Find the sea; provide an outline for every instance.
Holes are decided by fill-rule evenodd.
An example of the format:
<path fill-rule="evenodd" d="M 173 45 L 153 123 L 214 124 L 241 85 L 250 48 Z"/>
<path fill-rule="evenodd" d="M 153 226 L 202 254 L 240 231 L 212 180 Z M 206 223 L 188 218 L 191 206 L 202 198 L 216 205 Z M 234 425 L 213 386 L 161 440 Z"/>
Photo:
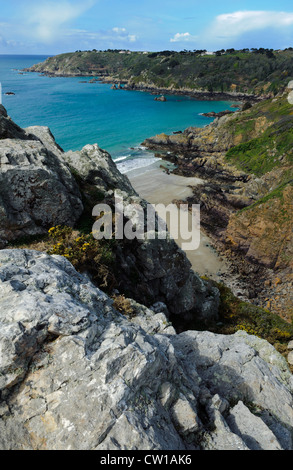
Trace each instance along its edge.
<path fill-rule="evenodd" d="M 158 160 L 152 152 L 142 146 L 142 142 L 147 138 L 162 133 L 171 134 L 192 126 L 203 127 L 212 122 L 213 118 L 206 117 L 201 114 L 212 111 L 218 112 L 228 109 L 234 111 L 230 106 L 236 102 L 224 101 L 199 101 L 187 96 L 166 95 L 167 102 L 154 101 L 154 95 L 148 92 L 119 90 L 112 90 L 110 84 L 103 84 L 99 82 L 89 83 L 90 77 L 53 78 L 34 73 L 23 72 L 23 69 L 45 60 L 48 56 L 32 55 L 0 55 L 0 82 L 2 86 L 2 102 L 12 119 L 23 128 L 36 125 L 49 126 L 57 142 L 65 151 L 82 149 L 85 145 L 97 143 L 100 147 L 108 151 L 122 173 L 127 173 L 139 168 L 142 169 L 153 164 Z"/>

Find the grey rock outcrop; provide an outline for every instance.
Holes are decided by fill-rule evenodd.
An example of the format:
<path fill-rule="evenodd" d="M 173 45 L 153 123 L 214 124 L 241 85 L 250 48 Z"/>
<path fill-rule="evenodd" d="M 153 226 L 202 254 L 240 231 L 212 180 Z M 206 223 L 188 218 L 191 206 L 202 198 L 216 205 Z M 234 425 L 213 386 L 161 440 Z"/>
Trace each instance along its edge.
<path fill-rule="evenodd" d="M 289 364 L 293 365 L 293 351 L 292 351 L 288 353 L 287 359 Z"/>
<path fill-rule="evenodd" d="M 162 96 L 159 97 L 155 97 L 154 100 L 157 101 L 166 102 L 167 101 L 166 97 L 162 95 Z"/>
<path fill-rule="evenodd" d="M 124 213 L 124 218 L 136 229 L 140 223 L 144 235 L 142 239 L 127 240 L 126 237 L 117 248 L 117 262 L 120 283 L 123 287 L 124 292 L 139 302 L 149 306 L 155 302 L 162 301 L 167 305 L 170 314 L 177 315 L 187 320 L 195 316 L 203 322 L 218 316 L 219 296 L 219 291 L 198 277 L 191 269 L 191 264 L 184 253 L 168 233 L 162 234 L 162 240 L 158 235 L 159 231 L 157 218 L 156 229 L 152 235 L 148 227 L 147 212 L 147 202 L 138 196 L 126 175 L 122 175 L 113 161 L 109 153 L 101 149 L 96 145 L 86 145 L 81 151 L 63 153 L 62 157 L 72 171 L 76 173 L 86 188 L 84 195 L 90 186 L 102 192 L 105 196 L 106 202 L 114 209 L 115 197 L 121 201 Z M 138 221 L 135 207 L 142 208 L 144 212 L 144 221 Z M 97 203 L 93 200 L 92 207 Z"/>
<path fill-rule="evenodd" d="M 225 336 L 193 331 L 177 335 L 162 312 L 156 313 L 135 303 L 135 318 L 127 318 L 113 308 L 112 300 L 91 284 L 88 278 L 77 273 L 69 262 L 63 258 L 26 250 L 1 250 L 0 258 L 0 449 L 91 450 L 169 450 L 216 449 L 220 450 L 269 449 L 292 449 L 293 411 L 293 380 L 285 361 L 268 342 L 242 332 L 232 336 Z"/>
<path fill-rule="evenodd" d="M 62 153 L 48 128 L 30 128 L 26 130 L 21 129 L 5 115 L 6 111 L 1 108 L 0 124 L 0 247 L 23 236 L 47 233 L 48 228 L 61 224 L 73 226 L 83 212 L 83 206 L 80 193 L 76 182 L 69 169 L 62 159 Z"/>
<path fill-rule="evenodd" d="M 115 164 L 109 153 L 102 149 L 96 144 L 92 145 L 87 145 L 80 151 L 75 152 L 71 151 L 64 153 L 63 157 L 64 161 L 84 179 L 84 181 L 95 186 L 102 191 L 103 191 L 115 188 L 125 191 L 130 195 L 134 195 L 135 192 L 127 176 L 121 174 Z"/>
<path fill-rule="evenodd" d="M 31 140 L 35 140 L 35 136 L 29 135 L 22 129 L 16 124 L 14 123 L 8 115 L 6 110 L 4 106 L 0 104 L 0 140 L 5 139 L 12 139 Z"/>

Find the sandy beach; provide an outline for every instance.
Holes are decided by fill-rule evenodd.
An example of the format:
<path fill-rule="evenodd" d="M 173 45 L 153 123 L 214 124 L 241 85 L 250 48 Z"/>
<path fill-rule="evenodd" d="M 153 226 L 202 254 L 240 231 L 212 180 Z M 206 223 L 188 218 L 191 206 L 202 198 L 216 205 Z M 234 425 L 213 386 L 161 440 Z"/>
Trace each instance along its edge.
<path fill-rule="evenodd" d="M 183 200 L 193 193 L 190 187 L 203 182 L 201 179 L 194 177 L 184 177 L 166 173 L 159 165 L 163 162 L 160 161 L 146 168 L 128 173 L 127 175 L 137 193 L 151 204 L 162 204 L 167 205 L 176 199 Z M 192 265 L 193 270 L 202 276 L 205 275 L 219 282 L 221 274 L 228 272 L 228 267 L 216 252 L 211 245 L 210 239 L 201 231 L 199 248 L 195 250 L 187 250 L 186 254 Z M 167 217 L 167 224 L 171 234 L 181 248 L 184 241 L 179 237 L 175 237 L 173 229 Z M 190 213 L 190 224 L 192 224 L 192 216 Z"/>

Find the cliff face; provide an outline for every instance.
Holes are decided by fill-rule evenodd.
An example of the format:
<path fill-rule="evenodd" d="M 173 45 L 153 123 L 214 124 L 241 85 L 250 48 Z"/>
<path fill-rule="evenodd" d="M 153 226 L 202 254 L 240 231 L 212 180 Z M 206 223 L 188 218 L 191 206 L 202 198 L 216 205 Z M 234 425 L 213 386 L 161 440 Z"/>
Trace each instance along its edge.
<path fill-rule="evenodd" d="M 293 236 L 292 232 L 293 220 L 293 211 L 292 207 L 293 195 L 293 185 L 289 184 L 268 199 L 265 198 L 251 208 L 232 215 L 229 220 L 225 235 L 227 243 L 244 254 L 246 258 L 262 265 L 266 266 L 272 270 L 272 274 L 266 283 L 267 287 L 264 306 L 290 321 L 293 317 L 293 298 L 292 294 L 293 272 Z"/>
<path fill-rule="evenodd" d="M 269 200 L 264 200 L 258 203 L 249 209 L 241 211 L 230 218 L 226 233 L 227 238 L 233 244 L 245 252 L 248 257 L 260 261 L 264 264 L 274 269 L 281 268 L 292 268 L 292 249 L 293 245 L 292 232 L 292 211 L 293 189 L 293 185 L 286 185 L 277 198 L 272 196 Z"/>
<path fill-rule="evenodd" d="M 279 97 L 256 104 L 246 111 L 222 117 L 203 129 L 188 128 L 182 134 L 169 136 L 163 134 L 146 140 L 143 144 L 151 149 L 165 152 L 159 155 L 176 163 L 176 173 L 188 176 L 199 176 L 206 180 L 205 184 L 195 187 L 193 197 L 188 201 L 201 204 L 202 225 L 213 238 L 216 244 L 227 253 L 227 249 L 238 254 L 237 271 L 248 274 L 241 259 L 255 266 L 269 268 L 262 276 L 247 277 L 247 281 L 258 290 L 250 289 L 252 298 L 260 301 L 261 305 L 283 316 L 289 321 L 293 314 L 292 283 L 292 180 L 293 176 L 292 137 L 292 106 L 288 101 L 288 92 Z"/>
<path fill-rule="evenodd" d="M 1 250 L 0 255 L 0 450 L 270 450 L 293 449 L 292 437 L 293 423 L 293 381 L 285 361 L 267 342 L 244 332 L 231 336 L 216 335 L 206 332 L 187 332 L 176 335 L 163 313 L 150 310 L 132 301 L 133 311 L 131 318 L 121 314 L 113 307 L 113 301 L 91 283 L 88 278 L 77 273 L 65 258 L 27 250 Z"/>

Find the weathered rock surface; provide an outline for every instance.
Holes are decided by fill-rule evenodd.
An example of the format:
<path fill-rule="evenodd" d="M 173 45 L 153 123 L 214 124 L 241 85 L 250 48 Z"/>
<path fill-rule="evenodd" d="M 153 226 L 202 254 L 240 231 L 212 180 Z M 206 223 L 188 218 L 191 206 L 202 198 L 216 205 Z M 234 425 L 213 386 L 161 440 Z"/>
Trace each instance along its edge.
<path fill-rule="evenodd" d="M 85 450 L 170 450 L 215 449 L 219 450 L 266 449 L 292 449 L 293 411 L 293 380 L 283 357 L 264 340 L 239 332 L 232 337 L 193 331 L 176 335 L 163 313 L 157 313 L 136 304 L 136 316 L 130 320 L 113 309 L 112 301 L 85 277 L 77 273 L 68 261 L 63 258 L 25 250 L 1 250 L 0 255 L 0 449 Z"/>
<path fill-rule="evenodd" d="M 293 319 L 293 234 L 292 230 L 293 222 L 293 211 L 292 207 L 293 191 L 292 183 L 285 186 L 278 195 L 253 206 L 249 210 L 245 210 L 231 216 L 225 233 L 226 241 L 234 250 L 242 253 L 246 260 L 251 260 L 253 263 L 270 268 L 271 274 L 267 279 L 270 279 L 269 289 L 264 293 L 264 306 L 289 321 Z"/>
<path fill-rule="evenodd" d="M 35 235 L 45 233 L 49 228 L 60 224 L 73 226 L 80 216 L 83 210 L 83 206 L 79 189 L 68 167 L 62 160 L 62 152 L 55 142 L 53 137 L 48 128 L 31 128 L 27 130 L 20 129 L 8 118 L 3 110 L 0 119 L 1 133 L 0 146 L 0 246 L 4 246 L 8 241 L 12 241 L 27 235 Z"/>
<path fill-rule="evenodd" d="M 144 234 L 143 238 L 130 240 L 125 237 L 117 247 L 116 251 L 119 282 L 123 289 L 129 296 L 143 304 L 149 306 L 158 301 L 162 301 L 166 304 L 171 315 L 178 315 L 187 317 L 194 316 L 205 321 L 212 318 L 217 318 L 219 301 L 219 291 L 198 277 L 191 269 L 191 265 L 185 254 L 171 238 L 167 232 L 163 234 L 162 239 L 158 238 L 158 221 L 154 232 L 148 228 L 147 211 L 147 202 L 140 198 L 134 190 L 127 176 L 120 173 L 108 152 L 101 149 L 96 145 L 87 145 L 81 151 L 64 153 L 62 157 L 79 179 L 83 187 L 83 194 L 91 193 L 96 188 L 105 195 L 105 202 L 115 210 L 115 200 L 119 201 L 123 209 L 125 222 L 130 223 L 136 230 L 140 226 Z M 144 212 L 143 220 L 139 221 L 135 208 L 142 208 Z M 98 201 L 92 201 L 92 208 Z"/>
<path fill-rule="evenodd" d="M 167 101 L 166 97 L 162 95 L 162 96 L 159 97 L 155 97 L 154 100 L 157 101 L 166 102 Z"/>
<path fill-rule="evenodd" d="M 293 235 L 292 231 L 293 217 L 292 201 L 293 199 L 293 185 L 287 185 L 284 189 L 279 197 L 273 198 L 260 204 L 255 206 L 253 210 L 245 211 L 231 217 L 226 232 L 227 240 L 245 253 L 247 257 L 255 260 L 271 268 L 279 268 L 283 269 L 288 268 L 293 269 Z"/>
<path fill-rule="evenodd" d="M 92 145 L 87 145 L 80 151 L 75 152 L 71 151 L 67 152 L 63 155 L 63 158 L 69 166 L 71 168 L 78 173 L 78 174 L 84 181 L 97 187 L 102 191 L 103 191 L 115 188 L 125 191 L 132 195 L 136 194 L 128 178 L 120 173 L 109 153 L 102 149 L 96 144 Z"/>
<path fill-rule="evenodd" d="M 216 118 L 222 117 L 228 114 L 232 114 L 234 112 L 230 110 L 226 110 L 224 111 L 219 112 L 211 111 L 213 112 L 202 113 L 203 116 L 210 117 L 218 117 Z M 232 106 L 235 107 L 237 107 L 237 105 Z"/>

